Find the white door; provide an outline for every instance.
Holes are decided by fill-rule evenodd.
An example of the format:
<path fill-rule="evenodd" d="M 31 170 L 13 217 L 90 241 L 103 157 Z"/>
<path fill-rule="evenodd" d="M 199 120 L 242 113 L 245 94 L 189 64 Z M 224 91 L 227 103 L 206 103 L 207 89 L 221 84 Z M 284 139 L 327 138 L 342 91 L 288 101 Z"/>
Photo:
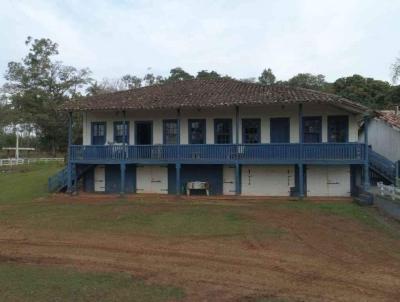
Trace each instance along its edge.
<path fill-rule="evenodd" d="M 139 193 L 150 193 L 151 191 L 151 166 L 137 166 L 136 171 L 136 192 Z"/>
<path fill-rule="evenodd" d="M 294 186 L 294 166 L 242 166 L 242 195 L 265 196 L 290 196 L 290 188 Z"/>
<path fill-rule="evenodd" d="M 167 167 L 157 166 L 152 166 L 151 169 L 151 193 L 167 194 L 168 192 L 168 171 Z"/>
<path fill-rule="evenodd" d="M 136 193 L 151 193 L 168 194 L 168 171 L 167 167 L 157 166 L 138 166 L 137 168 Z"/>
<path fill-rule="evenodd" d="M 105 192 L 105 166 L 103 165 L 99 165 L 101 166 L 96 166 L 94 170 L 94 191 L 97 192 Z"/>
<path fill-rule="evenodd" d="M 236 193 L 235 188 L 235 168 L 234 166 L 230 166 L 224 165 L 223 168 L 223 194 L 226 195 L 233 195 Z"/>
<path fill-rule="evenodd" d="M 327 172 L 327 167 L 323 166 L 307 166 L 306 176 L 307 178 L 307 195 L 310 196 L 330 196 L 328 195 Z"/>
<path fill-rule="evenodd" d="M 351 179 L 350 174 L 350 166 L 332 166 L 328 168 L 328 180 L 327 178 L 329 196 L 350 196 L 351 193 L 350 184 Z"/>
<path fill-rule="evenodd" d="M 308 196 L 350 196 L 350 166 L 307 166 L 307 190 Z"/>

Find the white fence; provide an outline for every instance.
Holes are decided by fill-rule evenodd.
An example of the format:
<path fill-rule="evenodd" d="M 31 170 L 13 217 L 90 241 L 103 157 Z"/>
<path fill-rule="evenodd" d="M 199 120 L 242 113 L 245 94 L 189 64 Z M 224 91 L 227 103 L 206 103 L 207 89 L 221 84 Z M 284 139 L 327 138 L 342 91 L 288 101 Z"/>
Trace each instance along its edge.
<path fill-rule="evenodd" d="M 400 200 L 400 188 L 397 188 L 393 185 L 384 185 L 383 182 L 378 182 L 377 184 L 381 196 L 390 196 L 392 199 L 393 200 L 397 199 Z"/>
<path fill-rule="evenodd" d="M 57 162 L 63 162 L 64 160 L 64 158 L 21 158 L 19 159 L 12 158 L 8 159 L 0 159 L 0 166 L 11 166 L 27 164 L 38 163 Z"/>

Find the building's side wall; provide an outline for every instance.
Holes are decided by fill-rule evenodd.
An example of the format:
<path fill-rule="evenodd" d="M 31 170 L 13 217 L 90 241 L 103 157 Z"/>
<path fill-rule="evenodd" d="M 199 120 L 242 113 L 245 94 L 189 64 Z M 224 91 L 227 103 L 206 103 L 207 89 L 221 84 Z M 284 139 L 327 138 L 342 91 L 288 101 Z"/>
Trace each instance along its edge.
<path fill-rule="evenodd" d="M 246 196 L 289 196 L 293 187 L 298 186 L 298 172 L 294 165 L 245 165 L 241 167 L 241 195 Z M 352 182 L 350 165 L 332 166 L 308 165 L 305 169 L 305 179 L 307 196 L 320 196 L 333 197 L 340 196 L 345 197 L 351 195 L 352 188 L 356 183 L 356 179 Z M 233 185 L 229 184 L 229 190 L 225 190 L 225 194 L 230 195 L 235 194 L 234 189 L 234 179 L 226 179 L 223 165 L 181 165 L 181 193 L 185 193 L 184 188 L 185 184 L 190 181 L 204 181 L 210 183 L 210 193 L 213 195 L 220 195 L 224 194 L 225 180 L 233 181 Z M 120 165 L 105 165 L 105 193 L 120 193 Z M 143 193 L 136 190 L 136 186 L 138 174 L 136 165 L 126 165 L 125 193 Z M 168 194 L 176 194 L 176 168 L 174 164 L 167 167 L 150 166 L 153 168 L 167 169 L 167 181 Z M 94 192 L 94 169 L 89 169 L 84 176 L 84 190 L 87 192 Z M 165 192 L 149 192 L 146 193 L 167 193 Z"/>
<path fill-rule="evenodd" d="M 369 145 L 371 145 L 373 150 L 391 160 L 392 161 L 396 161 L 400 160 L 400 130 L 392 128 L 392 127 L 383 121 L 378 119 L 372 119 L 369 124 L 368 133 L 368 139 Z M 360 141 L 363 141 L 363 135 L 360 136 Z"/>
<path fill-rule="evenodd" d="M 241 124 L 243 118 L 257 118 L 261 120 L 261 143 L 270 143 L 270 118 L 275 117 L 290 117 L 290 142 L 295 143 L 299 142 L 299 134 L 298 105 L 271 105 L 266 106 L 239 107 L 239 143 L 242 142 Z M 214 119 L 224 118 L 228 118 L 232 119 L 232 125 L 233 143 L 236 142 L 235 108 L 194 109 L 181 109 L 181 135 L 180 139 L 182 144 L 188 144 L 188 120 L 197 118 L 206 119 L 206 144 L 214 144 Z M 140 121 L 153 121 L 153 144 L 163 144 L 163 120 L 168 119 L 174 119 L 178 116 L 176 110 L 155 110 L 151 111 L 138 110 L 126 112 L 126 119 L 129 123 L 129 144 L 135 144 L 135 122 Z M 331 115 L 349 115 L 349 142 L 358 142 L 358 129 L 357 116 L 336 107 L 324 105 L 304 104 L 304 116 L 322 116 L 322 141 L 327 143 L 327 117 Z M 91 145 L 91 122 L 107 122 L 106 144 L 114 142 L 113 125 L 114 121 L 122 121 L 122 112 L 85 112 L 83 119 L 83 145 Z"/>

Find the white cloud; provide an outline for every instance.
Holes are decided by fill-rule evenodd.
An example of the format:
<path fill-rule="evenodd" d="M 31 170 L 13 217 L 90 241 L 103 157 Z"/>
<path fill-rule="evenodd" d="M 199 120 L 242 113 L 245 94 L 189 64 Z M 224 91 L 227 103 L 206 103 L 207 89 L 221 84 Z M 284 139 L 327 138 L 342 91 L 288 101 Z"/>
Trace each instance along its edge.
<path fill-rule="evenodd" d="M 23 0 L 19 1 L 3 1 L 0 5 L 0 36 L 1 40 L 0 67 L 3 72 L 9 60 L 19 60 L 26 52 L 23 42 L 28 35 L 35 37 L 48 37 L 60 44 L 60 57 L 65 63 L 80 67 L 92 68 L 95 78 L 116 77 L 127 73 L 144 74 L 150 66 L 153 72 L 165 74 L 173 67 L 180 66 L 193 73 L 201 69 L 213 69 L 239 78 L 257 76 L 264 67 L 271 67 L 279 78 L 286 79 L 299 72 L 323 73 L 332 81 L 338 77 L 358 73 L 388 80 L 390 76 L 389 66 L 400 50 L 400 40 L 395 38 L 399 23 L 397 13 L 400 8 L 400 1 L 366 1 L 358 0 L 336 1 L 319 1 L 315 0 L 297 1 L 147 1 L 32 1 Z"/>

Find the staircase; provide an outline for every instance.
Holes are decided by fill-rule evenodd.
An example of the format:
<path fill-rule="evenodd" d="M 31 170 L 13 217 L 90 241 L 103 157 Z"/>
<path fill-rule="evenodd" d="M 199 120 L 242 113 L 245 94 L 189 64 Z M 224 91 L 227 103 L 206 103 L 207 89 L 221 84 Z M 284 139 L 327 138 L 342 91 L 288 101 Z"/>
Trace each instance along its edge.
<path fill-rule="evenodd" d="M 389 182 L 393 184 L 395 184 L 396 178 L 396 164 L 385 157 L 374 151 L 370 149 L 369 152 L 369 162 L 370 170 L 371 170 L 382 177 L 384 179 Z"/>
<path fill-rule="evenodd" d="M 68 182 L 68 169 L 69 168 L 65 167 L 63 169 L 58 172 L 54 175 L 48 178 L 48 192 L 52 193 L 55 192 L 59 192 L 67 188 Z M 92 167 L 91 165 L 87 165 L 82 168 L 76 170 L 79 170 L 77 171 L 73 170 L 72 173 L 72 185 L 75 185 L 75 178 L 78 180 Z M 78 173 L 77 177 L 76 178 L 74 173 Z"/>
<path fill-rule="evenodd" d="M 381 179 L 392 184 L 396 184 L 396 164 L 380 154 L 370 149 L 368 154 L 369 158 L 369 166 L 371 174 L 369 175 L 376 175 Z M 372 205 L 374 202 L 374 196 L 373 191 L 364 191 L 362 187 L 356 187 L 356 196 L 355 200 L 358 204 L 363 206 L 368 205 Z"/>

